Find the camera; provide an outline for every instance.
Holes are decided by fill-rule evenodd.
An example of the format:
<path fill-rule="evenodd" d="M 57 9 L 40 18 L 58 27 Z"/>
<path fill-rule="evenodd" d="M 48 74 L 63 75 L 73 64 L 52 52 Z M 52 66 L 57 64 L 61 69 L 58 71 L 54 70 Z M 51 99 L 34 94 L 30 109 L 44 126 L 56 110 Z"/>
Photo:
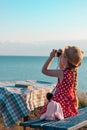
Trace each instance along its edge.
<path fill-rule="evenodd" d="M 57 58 L 58 56 L 59 58 L 62 53 L 62 49 L 58 49 L 60 50 L 56 50 L 57 54 Z"/>
<path fill-rule="evenodd" d="M 48 92 L 46 96 L 49 101 L 50 101 L 51 97 L 52 99 L 53 94 L 49 92 L 49 94 Z"/>

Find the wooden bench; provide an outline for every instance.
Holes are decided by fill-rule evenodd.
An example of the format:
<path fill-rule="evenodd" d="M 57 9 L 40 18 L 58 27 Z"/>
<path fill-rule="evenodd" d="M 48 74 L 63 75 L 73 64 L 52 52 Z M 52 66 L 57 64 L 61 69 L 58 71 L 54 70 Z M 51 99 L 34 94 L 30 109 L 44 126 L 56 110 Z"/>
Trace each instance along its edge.
<path fill-rule="evenodd" d="M 28 121 L 20 123 L 20 126 L 34 128 L 35 129 L 39 128 L 37 129 L 52 130 L 77 130 L 78 129 L 83 130 L 87 130 L 87 128 L 82 128 L 87 125 L 87 107 L 83 107 L 85 108 L 79 109 L 78 115 L 72 117 L 66 118 L 62 120 L 58 121 L 40 120 Z M 80 129 L 81 128 L 83 129 Z"/>

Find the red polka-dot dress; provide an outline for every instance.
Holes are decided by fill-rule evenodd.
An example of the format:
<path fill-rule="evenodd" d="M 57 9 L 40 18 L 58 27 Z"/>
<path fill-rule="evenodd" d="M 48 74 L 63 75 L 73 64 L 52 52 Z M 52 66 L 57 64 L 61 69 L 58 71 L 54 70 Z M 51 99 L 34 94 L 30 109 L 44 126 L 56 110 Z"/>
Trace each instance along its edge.
<path fill-rule="evenodd" d="M 52 100 L 53 100 L 61 104 L 62 110 L 63 110 L 64 118 L 72 116 L 77 115 L 78 111 L 77 112 L 76 99 L 76 95 L 74 91 L 74 87 L 73 76 L 73 72 L 71 70 L 67 69 L 65 70 L 63 70 L 64 77 L 62 82 L 61 84 L 59 79 L 58 82 L 58 84 L 57 84 L 55 92 L 52 98 Z M 47 107 L 47 103 L 40 112 L 40 115 L 46 112 Z"/>

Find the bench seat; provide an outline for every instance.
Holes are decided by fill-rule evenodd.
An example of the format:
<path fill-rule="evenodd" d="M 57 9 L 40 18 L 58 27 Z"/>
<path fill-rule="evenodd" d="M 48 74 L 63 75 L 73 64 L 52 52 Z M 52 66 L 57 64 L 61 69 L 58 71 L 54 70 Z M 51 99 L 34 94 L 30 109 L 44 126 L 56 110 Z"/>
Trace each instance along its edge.
<path fill-rule="evenodd" d="M 44 120 L 40 120 L 28 121 L 20 123 L 20 126 L 33 128 L 37 129 L 36 128 L 47 130 L 76 130 L 83 127 L 87 125 L 87 107 L 83 107 L 85 108 L 79 109 L 78 114 L 78 115 L 72 117 L 66 118 L 62 120 L 58 121 Z"/>

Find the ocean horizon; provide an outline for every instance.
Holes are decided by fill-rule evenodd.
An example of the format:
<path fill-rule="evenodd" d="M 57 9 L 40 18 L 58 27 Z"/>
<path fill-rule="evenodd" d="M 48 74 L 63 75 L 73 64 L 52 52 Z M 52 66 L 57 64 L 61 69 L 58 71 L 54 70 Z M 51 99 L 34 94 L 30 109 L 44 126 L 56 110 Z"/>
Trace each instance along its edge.
<path fill-rule="evenodd" d="M 0 56 L 0 82 L 4 82 L 9 81 L 9 82 L 16 81 L 33 80 L 37 80 L 49 82 L 54 83 L 56 84 L 57 82 L 57 78 L 44 75 L 41 71 L 44 64 L 48 57 L 49 56 Z M 82 64 L 78 69 L 78 90 L 82 91 L 87 92 L 87 81 L 86 83 L 87 77 L 87 57 L 84 57 L 83 60 Z M 58 64 L 58 59 L 56 58 L 53 63 L 51 67 L 52 68 L 57 68 Z"/>

